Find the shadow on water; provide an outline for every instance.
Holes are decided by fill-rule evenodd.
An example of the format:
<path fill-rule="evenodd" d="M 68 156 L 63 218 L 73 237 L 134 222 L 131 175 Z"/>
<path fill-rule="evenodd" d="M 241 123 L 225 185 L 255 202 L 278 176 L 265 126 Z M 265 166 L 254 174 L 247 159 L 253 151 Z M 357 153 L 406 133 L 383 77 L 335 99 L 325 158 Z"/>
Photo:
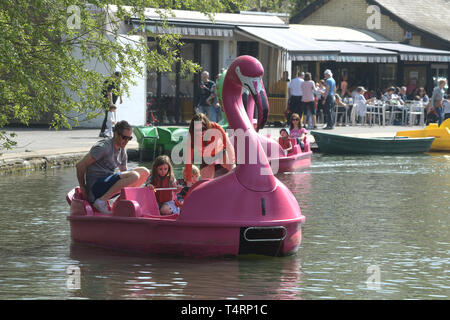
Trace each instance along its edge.
<path fill-rule="evenodd" d="M 88 297 L 92 299 L 242 299 L 302 299 L 296 287 L 300 281 L 301 275 L 300 260 L 293 256 L 283 258 L 247 255 L 237 258 L 200 259 L 160 256 L 140 256 L 79 244 L 72 244 L 70 250 L 70 257 L 80 269 L 80 290 L 71 291 L 70 297 L 75 298 Z"/>

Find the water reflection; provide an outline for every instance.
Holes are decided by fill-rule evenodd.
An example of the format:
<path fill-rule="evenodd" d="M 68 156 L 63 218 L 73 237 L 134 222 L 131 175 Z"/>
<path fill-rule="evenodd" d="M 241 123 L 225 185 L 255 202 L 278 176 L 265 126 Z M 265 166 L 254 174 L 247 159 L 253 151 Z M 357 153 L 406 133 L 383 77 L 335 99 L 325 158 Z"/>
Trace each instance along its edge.
<path fill-rule="evenodd" d="M 136 256 L 71 244 L 69 223 L 66 219 L 69 209 L 65 199 L 66 193 L 77 184 L 74 168 L 52 170 L 0 177 L 0 299 L 264 299 L 448 299 L 450 295 L 450 275 L 447 270 L 450 263 L 449 201 L 450 185 L 450 154 L 431 154 L 412 156 L 324 156 L 315 154 L 307 171 L 276 175 L 294 194 L 306 219 L 303 229 L 303 239 L 298 253 L 290 257 L 279 258 L 247 256 L 234 259 L 192 260 L 175 258 Z M 66 269 L 69 265 L 79 266 L 81 271 L 81 290 L 68 289 Z M 369 266 L 377 266 L 380 271 L 380 290 L 374 290 L 367 286 Z"/>
<path fill-rule="evenodd" d="M 300 260 L 293 256 L 283 259 L 250 255 L 231 259 L 195 259 L 160 257 L 141 257 L 78 244 L 72 244 L 70 250 L 70 258 L 81 268 L 81 289 L 71 293 L 71 297 L 88 297 L 92 299 L 238 299 L 297 299 L 301 297 L 297 289 L 297 285 L 300 281 L 301 273 Z M 260 297 L 263 291 L 265 296 Z"/>

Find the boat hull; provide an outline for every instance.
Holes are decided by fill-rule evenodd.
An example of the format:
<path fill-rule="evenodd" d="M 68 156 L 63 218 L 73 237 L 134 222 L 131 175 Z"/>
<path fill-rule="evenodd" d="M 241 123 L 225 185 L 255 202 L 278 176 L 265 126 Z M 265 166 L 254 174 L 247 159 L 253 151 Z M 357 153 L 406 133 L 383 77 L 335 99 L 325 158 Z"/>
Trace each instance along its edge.
<path fill-rule="evenodd" d="M 257 198 L 259 203 L 264 197 L 263 212 L 259 212 L 256 218 L 250 210 L 252 201 L 231 203 L 224 198 L 222 203 L 217 202 L 217 206 L 226 209 L 227 216 L 220 216 L 211 210 L 211 204 L 206 201 L 200 202 L 196 199 L 199 195 L 191 190 L 191 194 L 185 198 L 185 203 L 180 213 L 167 216 L 160 216 L 154 191 L 147 188 L 123 188 L 119 197 L 114 203 L 111 214 L 103 214 L 96 211 L 89 202 L 83 199 L 79 188 L 72 189 L 67 196 L 67 200 L 70 205 L 70 214 L 67 218 L 70 224 L 72 242 L 131 252 L 145 254 L 187 256 L 198 257 L 233 256 L 251 253 L 276 256 L 282 256 L 296 253 L 301 242 L 301 225 L 305 220 L 298 207 L 287 202 L 292 196 L 284 185 L 279 184 L 277 188 L 267 193 L 261 193 Z M 204 181 L 191 189 L 200 189 L 212 181 Z M 248 200 L 248 193 L 244 189 L 236 191 Z M 202 213 L 202 204 L 210 208 L 207 213 Z M 294 209 L 292 213 L 287 215 L 285 213 L 289 208 Z M 276 204 L 277 197 L 281 202 Z M 229 174 L 228 179 L 234 177 Z M 224 186 L 224 192 L 228 192 Z"/>
<path fill-rule="evenodd" d="M 418 138 L 396 137 L 364 138 L 352 137 L 312 131 L 311 133 L 314 137 L 319 148 L 320 152 L 330 154 L 396 154 L 419 153 L 428 152 L 430 149 L 433 142 L 434 138 Z"/>
<path fill-rule="evenodd" d="M 312 151 L 307 151 L 309 152 L 304 152 L 285 157 L 281 157 L 276 159 L 270 159 L 270 163 L 272 168 L 274 169 L 278 167 L 278 173 L 291 172 L 302 170 L 310 167 L 311 163 Z"/>
<path fill-rule="evenodd" d="M 286 228 L 286 237 L 281 241 L 256 241 L 247 243 L 242 234 L 248 228 L 262 227 L 266 228 L 271 227 L 279 228 L 280 224 L 266 224 L 262 226 L 254 225 L 232 225 L 212 226 L 208 224 L 202 225 L 191 225 L 174 220 L 161 220 L 157 218 L 91 217 L 69 216 L 72 242 L 87 244 L 95 246 L 142 254 L 167 255 L 198 257 L 235 256 L 240 254 L 253 253 L 278 256 L 293 254 L 297 251 L 301 241 L 301 220 L 286 223 L 281 227 Z"/>

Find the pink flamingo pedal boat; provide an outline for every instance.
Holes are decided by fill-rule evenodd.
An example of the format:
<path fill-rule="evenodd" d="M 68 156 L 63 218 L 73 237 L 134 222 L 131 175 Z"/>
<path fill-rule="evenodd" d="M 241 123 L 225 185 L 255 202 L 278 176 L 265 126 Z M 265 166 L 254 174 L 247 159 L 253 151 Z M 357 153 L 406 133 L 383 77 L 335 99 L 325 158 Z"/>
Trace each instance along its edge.
<path fill-rule="evenodd" d="M 277 141 L 273 140 L 270 136 L 258 135 L 258 137 L 265 149 L 266 154 L 273 170 L 277 173 L 290 172 L 297 171 L 302 169 L 309 168 L 311 164 L 312 152 L 309 141 L 305 138 L 303 141 L 304 145 L 303 151 L 295 138 L 290 138 L 293 148 L 286 156 L 284 151 Z M 269 106 L 266 95 L 261 95 L 262 103 L 257 104 L 258 110 L 258 129 L 264 128 L 269 112 Z M 247 100 L 247 116 L 249 119 L 253 119 L 255 99 L 250 95 Z M 245 83 L 247 77 L 243 77 L 243 83 L 248 87 L 250 86 Z"/>
<path fill-rule="evenodd" d="M 68 193 L 67 200 L 70 205 L 70 214 L 67 218 L 70 223 L 72 241 L 103 247 L 148 254 L 162 254 L 199 257 L 230 256 L 252 253 L 279 256 L 294 254 L 298 250 L 302 236 L 301 226 L 306 219 L 301 213 L 297 200 L 289 189 L 274 176 L 257 134 L 246 114 L 240 98 L 243 84 L 251 85 L 250 90 L 257 104 L 261 104 L 261 95 L 266 95 L 262 84 L 263 68 L 259 61 L 249 56 L 237 57 L 228 70 L 223 87 L 224 106 L 228 120 L 233 128 L 240 128 L 248 132 L 247 147 L 256 145 L 257 152 L 262 154 L 256 163 L 246 162 L 238 165 L 227 174 L 210 180 L 202 180 L 193 185 L 186 196 L 180 214 L 160 216 L 154 192 L 148 188 L 123 188 L 119 196 L 112 206 L 112 214 L 108 215 L 97 212 L 90 203 L 83 198 L 78 187 Z M 242 73 L 246 78 L 243 82 Z"/>
<path fill-rule="evenodd" d="M 303 141 L 304 145 L 303 151 L 295 138 L 290 138 L 293 149 L 285 156 L 283 151 L 281 147 L 278 151 L 278 156 L 274 156 L 269 158 L 272 168 L 277 167 L 274 163 L 276 160 L 278 163 L 278 171 L 279 173 L 296 171 L 310 167 L 311 163 L 312 152 L 309 141 L 305 138 Z"/>

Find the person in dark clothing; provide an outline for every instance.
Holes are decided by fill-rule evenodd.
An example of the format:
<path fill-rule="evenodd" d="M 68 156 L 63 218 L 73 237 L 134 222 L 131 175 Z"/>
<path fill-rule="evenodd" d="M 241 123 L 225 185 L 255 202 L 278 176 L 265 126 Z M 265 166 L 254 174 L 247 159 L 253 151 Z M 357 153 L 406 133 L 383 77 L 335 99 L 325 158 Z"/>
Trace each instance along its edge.
<path fill-rule="evenodd" d="M 204 114 L 208 116 L 211 121 L 216 122 L 217 118 L 216 105 L 217 103 L 216 86 L 215 82 L 209 79 L 209 71 L 203 71 L 201 75 L 201 79 L 199 95 L 199 101 L 197 106 L 199 112 Z"/>
<path fill-rule="evenodd" d="M 105 115 L 100 132 L 99 137 L 106 137 L 105 130 L 106 132 L 106 126 L 108 113 L 110 106 L 115 105 L 116 102 L 119 96 L 121 105 L 123 101 L 122 96 L 118 94 L 120 90 L 120 86 L 121 72 L 116 71 L 113 76 L 109 79 L 105 80 L 104 85 L 102 92 L 104 104 L 105 111 Z"/>

